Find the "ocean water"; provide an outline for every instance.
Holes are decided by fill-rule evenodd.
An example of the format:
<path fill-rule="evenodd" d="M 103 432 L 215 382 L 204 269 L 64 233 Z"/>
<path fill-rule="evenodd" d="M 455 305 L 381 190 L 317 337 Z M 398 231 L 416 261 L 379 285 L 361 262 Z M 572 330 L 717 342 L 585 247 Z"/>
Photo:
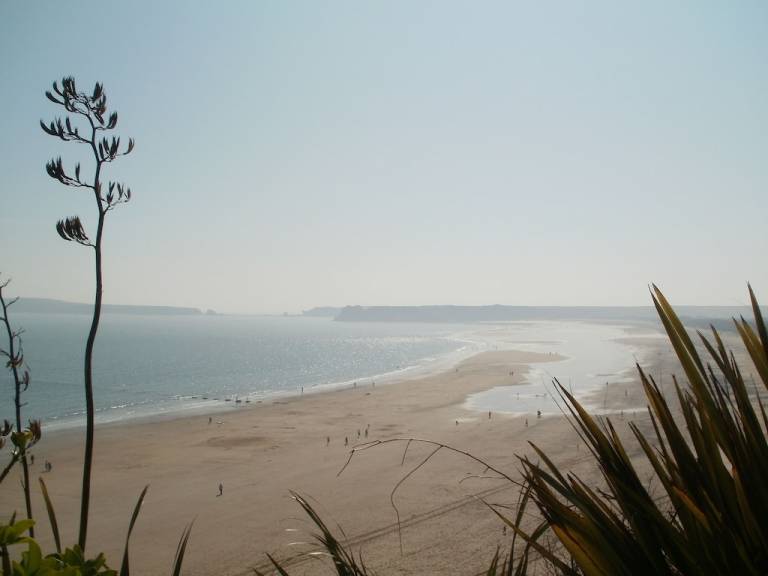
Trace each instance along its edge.
<path fill-rule="evenodd" d="M 370 385 L 374 380 L 384 381 L 455 361 L 482 349 L 484 345 L 466 338 L 466 327 L 451 325 L 342 323 L 323 318 L 220 316 L 137 316 L 112 314 L 103 316 L 94 353 L 94 380 L 97 423 L 193 411 L 225 409 L 284 396 L 324 390 L 335 386 Z M 41 418 L 48 428 L 84 425 L 83 354 L 90 318 L 82 314 L 17 314 L 11 318 L 15 327 L 24 327 L 23 341 L 25 358 L 31 374 L 31 384 L 24 396 L 26 417 Z M 12 416 L 12 379 L 7 374 L 0 399 L 0 418 Z"/>

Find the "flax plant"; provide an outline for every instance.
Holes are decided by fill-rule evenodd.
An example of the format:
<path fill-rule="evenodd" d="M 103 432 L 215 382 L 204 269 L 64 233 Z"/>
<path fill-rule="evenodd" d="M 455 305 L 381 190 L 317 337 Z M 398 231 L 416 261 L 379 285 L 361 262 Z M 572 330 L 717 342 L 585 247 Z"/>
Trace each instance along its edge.
<path fill-rule="evenodd" d="M 710 359 L 704 360 L 664 295 L 654 285 L 652 298 L 688 382 L 673 381 L 681 416 L 677 416 L 653 378 L 638 367 L 648 401 L 653 433 L 647 437 L 635 423 L 629 425 L 662 488 L 662 497 L 652 495 L 629 456 L 611 421 L 593 419 L 563 386 L 558 387 L 576 429 L 599 466 L 606 488 L 599 491 L 572 474 L 565 474 L 533 443 L 532 447 L 542 463 L 523 457 L 524 477 L 531 487 L 532 499 L 579 569 L 564 564 L 562 556 L 546 550 L 542 554 L 560 573 L 592 576 L 656 574 L 664 575 L 763 574 L 768 572 L 768 421 L 758 389 L 751 396 L 742 370 L 714 327 L 710 338 L 699 332 L 698 336 Z M 763 388 L 768 388 L 768 336 L 760 308 L 750 286 L 754 326 L 742 317 L 733 321 L 755 367 Z M 529 544 L 537 540 L 523 532 L 518 523 L 508 522 Z"/>
<path fill-rule="evenodd" d="M 126 148 L 121 148 L 120 137 L 107 138 L 103 134 L 114 129 L 118 121 L 117 112 L 111 112 L 107 117 L 107 98 L 102 84 L 96 83 L 92 93 L 79 92 L 73 77 L 64 77 L 60 87 L 54 82 L 52 91 L 45 92 L 47 98 L 84 122 L 84 132 L 70 117 L 58 118 L 48 124 L 39 121 L 43 131 L 66 142 L 73 142 L 86 145 L 91 151 L 94 163 L 92 178 L 81 176 L 81 166 L 78 162 L 72 174 L 65 170 L 61 157 L 49 161 L 46 166 L 47 175 L 66 186 L 84 189 L 92 194 L 96 205 L 98 218 L 95 239 L 89 238 L 79 217 L 75 216 L 60 220 L 55 227 L 61 238 L 93 249 L 95 266 L 95 292 L 93 313 L 84 356 L 84 384 L 86 404 L 86 433 L 78 544 L 84 550 L 86 546 L 89 510 L 94 438 L 94 409 L 92 363 L 94 346 L 100 320 L 103 289 L 102 266 L 102 242 L 106 215 L 118 205 L 130 201 L 131 189 L 122 184 L 103 180 L 102 173 L 104 166 L 132 152 L 135 142 L 130 138 Z"/>

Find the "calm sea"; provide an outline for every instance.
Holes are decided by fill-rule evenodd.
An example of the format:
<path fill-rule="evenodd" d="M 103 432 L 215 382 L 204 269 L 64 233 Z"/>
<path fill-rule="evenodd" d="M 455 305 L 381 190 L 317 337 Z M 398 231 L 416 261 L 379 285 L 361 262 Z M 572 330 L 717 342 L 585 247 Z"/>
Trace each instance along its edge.
<path fill-rule="evenodd" d="M 94 363 L 95 401 L 98 421 L 104 422 L 196 410 L 226 409 L 284 395 L 309 393 L 335 386 L 369 385 L 378 378 L 382 381 L 470 354 L 479 346 L 463 338 L 461 326 L 447 325 L 364 323 L 342 323 L 323 318 L 219 316 L 137 316 L 112 314 L 103 316 L 95 350 Z M 47 427 L 83 425 L 83 354 L 90 318 L 84 314 L 18 314 L 11 318 L 15 327 L 23 327 L 24 355 L 31 374 L 31 384 L 24 396 L 26 417 L 42 418 Z M 3 386 L 0 418 L 12 417 L 12 382 L 9 374 L 2 377 Z"/>

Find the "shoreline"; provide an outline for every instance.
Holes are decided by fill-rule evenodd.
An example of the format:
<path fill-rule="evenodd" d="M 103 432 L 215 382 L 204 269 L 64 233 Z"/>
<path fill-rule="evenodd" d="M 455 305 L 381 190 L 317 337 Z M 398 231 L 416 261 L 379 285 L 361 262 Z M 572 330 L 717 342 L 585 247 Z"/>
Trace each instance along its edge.
<path fill-rule="evenodd" d="M 474 330 L 462 333 L 462 339 L 452 338 L 457 341 L 464 342 L 465 346 L 441 355 L 429 363 L 410 366 L 381 374 L 357 378 L 334 383 L 314 385 L 303 391 L 278 391 L 266 393 L 257 400 L 244 401 L 240 403 L 218 399 L 211 399 L 197 406 L 168 411 L 149 413 L 106 421 L 96 421 L 97 432 L 102 429 L 152 425 L 157 423 L 205 417 L 218 418 L 263 407 L 289 403 L 316 396 L 370 388 L 373 382 L 380 386 L 403 385 L 424 378 L 435 377 L 453 370 L 456 366 L 486 352 L 501 351 L 525 353 L 515 348 L 503 347 L 505 342 L 491 332 L 512 325 L 527 325 L 532 323 L 527 322 L 491 323 L 476 326 Z M 635 352 L 654 347 L 654 342 L 666 336 L 647 332 L 635 324 L 575 322 L 569 324 L 611 326 L 622 330 L 626 333 L 611 340 L 629 347 Z M 43 422 L 44 432 L 54 432 L 58 435 L 81 435 L 85 429 L 84 422 L 66 423 L 59 425 Z M 461 404 L 462 408 L 472 413 L 485 413 L 488 408 L 472 405 L 473 397 L 488 393 L 502 385 L 468 393 Z M 601 411 L 588 401 L 596 397 L 601 390 L 597 387 L 581 390 L 577 397 L 596 413 Z M 542 361 L 531 364 L 545 364 L 570 360 L 568 356 L 535 352 L 545 357 Z M 494 412 L 510 417 L 517 417 L 536 412 L 535 408 L 528 411 L 512 411 L 493 408 Z M 513 386 L 516 391 L 535 386 L 534 382 L 518 381 Z M 525 343 L 537 346 L 559 343 L 551 340 L 532 340 Z M 634 367 L 624 370 L 632 373 L 616 383 L 621 383 L 632 380 L 636 375 Z M 521 374 L 528 375 L 535 370 L 535 366 L 526 364 L 526 370 Z M 557 324 L 558 322 L 541 321 L 537 324 Z M 543 412 L 547 416 L 552 416 L 553 412 Z"/>
<path fill-rule="evenodd" d="M 524 378 L 534 364 L 562 361 L 568 358 L 562 356 L 507 349 L 503 350 L 484 350 L 476 351 L 451 363 L 447 370 L 444 365 L 435 368 L 417 367 L 424 368 L 423 372 L 404 374 L 411 367 L 387 373 L 391 379 L 374 375 L 376 386 L 368 382 L 355 386 L 351 384 L 364 378 L 335 384 L 319 385 L 305 391 L 305 393 L 287 392 L 276 393 L 258 401 L 236 405 L 232 402 L 218 401 L 190 412 L 180 410 L 163 413 L 155 413 L 124 419 L 105 422 L 96 422 L 96 435 L 100 431 L 125 429 L 129 434 L 132 428 L 142 428 L 159 424 L 170 424 L 187 421 L 213 418 L 214 422 L 223 417 L 232 416 L 236 418 L 244 418 L 250 413 L 276 406 L 288 406 L 318 397 L 322 398 L 324 403 L 333 401 L 334 396 L 350 393 L 360 393 L 367 395 L 372 391 L 394 386 L 408 386 L 427 378 L 437 378 L 450 374 L 460 365 L 474 360 L 479 361 L 484 354 L 511 354 L 515 359 L 518 353 L 526 357 L 527 362 L 518 364 L 523 368 L 520 373 Z M 58 436 L 84 436 L 85 424 L 53 429 Z M 471 413 L 484 414 L 485 410 L 466 407 L 460 402 L 461 409 Z M 496 412 L 506 417 L 518 417 L 517 413 Z M 525 386 L 522 381 L 511 386 Z M 50 429 L 44 427 L 44 432 Z"/>
<path fill-rule="evenodd" d="M 218 398 L 206 398 L 198 396 L 178 396 L 172 400 L 178 403 L 175 408 L 165 409 L 165 403 L 171 403 L 171 399 L 166 400 L 162 409 L 117 416 L 105 420 L 96 415 L 96 427 L 142 424 L 181 418 L 226 414 L 235 411 L 311 395 L 331 393 L 360 386 L 370 386 L 373 381 L 378 385 L 390 385 L 439 374 L 476 355 L 488 350 L 516 350 L 515 345 L 521 342 L 507 342 L 495 332 L 502 331 L 506 328 L 533 325 L 545 326 L 562 324 L 567 325 L 609 327 L 623 331 L 623 335 L 617 335 L 609 340 L 627 345 L 636 351 L 643 347 L 638 343 L 648 337 L 655 338 L 652 326 L 646 323 L 571 321 L 544 321 L 491 322 L 465 326 L 463 330 L 445 339 L 464 344 L 455 349 L 437 356 L 420 358 L 414 364 L 382 373 L 361 376 L 335 382 L 315 384 L 288 390 L 276 390 Z M 85 424 L 83 416 L 77 419 L 49 420 L 43 421 L 44 430 L 59 433 L 84 429 Z M 547 344 L 557 345 L 562 342 L 547 340 L 525 340 L 524 344 L 529 348 L 533 345 L 533 350 Z M 467 408 L 481 412 L 486 409 L 472 406 L 472 401 L 469 397 L 465 400 Z M 510 414 L 520 414 L 520 412 L 505 410 Z M 566 355 L 565 360 L 572 359 Z M 636 336 L 637 331 L 643 334 Z"/>
<path fill-rule="evenodd" d="M 382 385 L 389 385 L 440 373 L 476 354 L 483 352 L 491 345 L 487 340 L 476 337 L 480 335 L 477 327 L 465 326 L 466 330 L 442 338 L 460 344 L 456 349 L 438 355 L 419 358 L 413 364 L 388 371 L 355 377 L 333 382 L 323 382 L 298 387 L 294 389 L 270 390 L 249 393 L 242 396 L 238 394 L 221 397 L 210 397 L 181 395 L 163 400 L 164 408 L 153 411 L 136 410 L 137 413 L 120 413 L 110 418 L 100 418 L 100 413 L 108 414 L 114 407 L 98 410 L 96 414 L 96 427 L 127 425 L 198 416 L 215 415 L 258 405 L 284 401 L 289 399 L 317 394 L 324 394 L 353 388 L 359 383 L 363 386 L 372 382 Z M 59 433 L 85 429 L 85 414 L 76 418 L 65 417 L 42 421 L 44 429 Z M 174 408 L 165 409 L 165 405 L 172 405 L 173 401 L 177 403 Z"/>

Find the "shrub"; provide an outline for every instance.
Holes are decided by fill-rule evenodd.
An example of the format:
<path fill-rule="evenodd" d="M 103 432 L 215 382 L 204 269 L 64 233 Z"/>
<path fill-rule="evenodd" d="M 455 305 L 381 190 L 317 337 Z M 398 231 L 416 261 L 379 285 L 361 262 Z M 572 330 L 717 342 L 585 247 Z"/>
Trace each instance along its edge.
<path fill-rule="evenodd" d="M 662 486 L 662 497 L 654 497 L 642 482 L 610 420 L 594 420 L 562 386 L 558 386 L 579 435 L 587 445 L 599 467 L 607 488 L 598 492 L 573 475 L 564 475 L 536 445 L 531 445 L 544 464 L 523 457 L 524 477 L 530 486 L 532 497 L 547 523 L 575 561 L 581 573 L 589 575 L 648 574 L 768 574 L 768 421 L 760 396 L 750 397 L 744 377 L 732 353 L 728 353 L 717 330 L 713 328 L 711 340 L 697 333 L 710 358 L 705 364 L 692 340 L 663 294 L 654 286 L 653 301 L 687 379 L 687 386 L 674 379 L 676 397 L 683 418 L 678 418 L 652 377 L 638 367 L 647 398 L 654 434 L 649 438 L 634 424 L 629 425 Z M 733 321 L 764 387 L 768 387 L 768 335 L 758 303 L 750 287 L 755 329 L 743 318 Z M 577 573 L 552 552 L 543 551 L 544 557 L 564 574 Z M 518 523 L 510 523 L 532 546 L 536 540 L 521 532 Z"/>

